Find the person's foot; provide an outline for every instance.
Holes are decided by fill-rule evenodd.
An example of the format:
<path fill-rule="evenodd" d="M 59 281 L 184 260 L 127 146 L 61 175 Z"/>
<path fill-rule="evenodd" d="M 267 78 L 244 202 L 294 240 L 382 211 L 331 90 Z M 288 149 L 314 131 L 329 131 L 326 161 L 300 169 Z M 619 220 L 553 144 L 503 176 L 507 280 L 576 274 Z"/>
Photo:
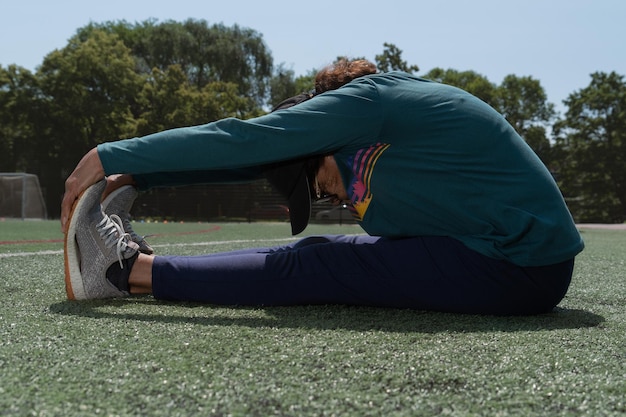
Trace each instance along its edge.
<path fill-rule="evenodd" d="M 101 206 L 101 196 L 106 184 L 105 179 L 89 187 L 78 199 L 70 215 L 68 230 L 65 236 L 65 245 L 64 249 L 66 293 L 69 299 L 76 300 L 111 298 L 128 296 L 128 278 L 132 265 L 138 256 L 139 246 L 131 240 L 130 235 L 124 232 L 120 218 L 114 215 L 110 217 L 103 213 Z"/>
<path fill-rule="evenodd" d="M 147 254 L 153 254 L 154 250 L 147 242 L 144 236 L 140 236 L 133 230 L 130 219 L 130 210 L 138 194 L 135 188 L 130 185 L 126 185 L 115 190 L 106 197 L 102 202 L 102 209 L 107 216 L 116 215 L 120 217 L 125 232 L 129 234 L 132 240 L 139 245 L 139 252 Z"/>

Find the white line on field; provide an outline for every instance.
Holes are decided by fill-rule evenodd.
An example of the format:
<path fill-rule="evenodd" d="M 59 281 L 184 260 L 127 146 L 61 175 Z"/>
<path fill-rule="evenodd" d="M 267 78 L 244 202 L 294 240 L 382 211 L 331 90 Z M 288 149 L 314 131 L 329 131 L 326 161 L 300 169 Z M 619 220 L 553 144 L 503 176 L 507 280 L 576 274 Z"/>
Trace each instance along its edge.
<path fill-rule="evenodd" d="M 22 252 L 8 253 L 0 254 L 0 259 L 2 258 L 30 256 L 35 255 L 56 255 L 64 253 L 62 252 L 64 251 L 60 251 L 46 250 L 48 251 L 28 252 Z"/>
<path fill-rule="evenodd" d="M 277 238 L 275 239 L 255 239 L 247 240 L 243 239 L 241 240 L 219 241 L 204 242 L 182 243 L 162 244 L 150 245 L 155 248 L 180 247 L 207 246 L 214 246 L 236 244 L 244 243 L 247 244 L 256 244 L 276 242 L 288 242 L 298 240 L 293 238 Z M 0 255 L 0 259 L 14 257 L 23 257 L 37 255 L 58 255 L 63 254 L 63 250 L 45 250 L 47 251 L 25 252 L 5 253 Z"/>

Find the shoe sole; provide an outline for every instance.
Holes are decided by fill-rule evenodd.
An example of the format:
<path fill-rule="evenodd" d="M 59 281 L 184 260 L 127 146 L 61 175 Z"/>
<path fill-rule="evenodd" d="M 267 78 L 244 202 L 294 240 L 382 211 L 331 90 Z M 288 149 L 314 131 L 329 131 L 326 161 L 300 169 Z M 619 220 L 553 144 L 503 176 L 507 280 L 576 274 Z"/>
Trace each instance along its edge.
<path fill-rule="evenodd" d="M 80 250 L 76 238 L 76 231 L 77 223 L 75 213 L 79 213 L 83 211 L 87 199 L 83 198 L 84 194 L 88 192 L 93 187 L 99 184 L 94 184 L 82 193 L 81 193 L 71 209 L 68 228 L 64 241 L 65 286 L 68 300 L 76 300 L 87 299 L 86 295 L 80 267 Z"/>

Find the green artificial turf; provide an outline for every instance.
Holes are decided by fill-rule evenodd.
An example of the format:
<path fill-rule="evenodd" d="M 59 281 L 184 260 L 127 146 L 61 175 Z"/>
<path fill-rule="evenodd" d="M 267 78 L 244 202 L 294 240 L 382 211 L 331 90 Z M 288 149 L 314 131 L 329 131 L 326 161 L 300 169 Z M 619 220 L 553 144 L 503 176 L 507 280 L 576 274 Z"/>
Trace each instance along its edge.
<path fill-rule="evenodd" d="M 626 412 L 626 231 L 586 230 L 583 234 L 588 248 L 578 257 L 571 290 L 558 308 L 550 314 L 530 317 L 467 316 L 406 310 L 335 306 L 273 308 L 219 307 L 187 303 L 167 303 L 144 297 L 105 301 L 71 302 L 65 299 L 61 237 L 57 222 L 4 222 L 0 224 L 0 277 L 0 415 L 31 416 L 562 416 L 624 416 Z M 137 232 L 155 234 L 150 240 L 161 254 L 196 254 L 283 242 L 290 236 L 287 224 L 136 224 Z M 305 233 L 357 233 L 357 227 L 311 225 Z M 18 245 L 14 240 L 29 240 Z"/>

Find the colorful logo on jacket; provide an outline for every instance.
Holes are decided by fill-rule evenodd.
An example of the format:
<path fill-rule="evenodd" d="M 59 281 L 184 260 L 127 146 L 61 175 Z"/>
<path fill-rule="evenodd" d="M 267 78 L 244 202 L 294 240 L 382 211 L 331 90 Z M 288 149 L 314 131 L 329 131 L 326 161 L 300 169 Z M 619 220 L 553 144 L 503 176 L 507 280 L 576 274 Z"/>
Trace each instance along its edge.
<path fill-rule="evenodd" d="M 353 175 L 348 191 L 352 202 L 350 209 L 354 217 L 360 222 L 363 218 L 372 200 L 373 196 L 371 189 L 371 180 L 375 165 L 383 152 L 391 145 L 388 144 L 378 143 L 369 147 L 357 151 L 355 155 L 349 158 L 348 163 L 351 168 Z"/>

